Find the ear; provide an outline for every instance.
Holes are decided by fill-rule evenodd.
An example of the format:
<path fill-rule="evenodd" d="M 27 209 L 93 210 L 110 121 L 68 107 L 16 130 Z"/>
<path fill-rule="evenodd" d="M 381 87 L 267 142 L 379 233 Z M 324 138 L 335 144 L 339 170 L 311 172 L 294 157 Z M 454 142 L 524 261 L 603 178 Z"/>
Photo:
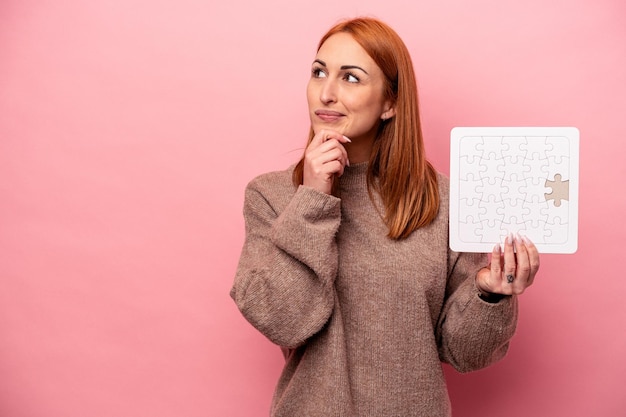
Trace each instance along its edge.
<path fill-rule="evenodd" d="M 383 121 L 387 120 L 395 116 L 396 113 L 395 104 L 391 102 L 387 102 L 380 117 Z"/>

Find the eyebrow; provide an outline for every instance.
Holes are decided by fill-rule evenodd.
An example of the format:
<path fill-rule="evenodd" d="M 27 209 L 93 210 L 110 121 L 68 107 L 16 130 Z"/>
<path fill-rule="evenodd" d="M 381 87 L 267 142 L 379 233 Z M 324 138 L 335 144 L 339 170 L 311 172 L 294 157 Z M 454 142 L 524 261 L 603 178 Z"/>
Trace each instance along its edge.
<path fill-rule="evenodd" d="M 367 71 L 360 67 L 355 65 L 344 65 L 339 68 L 342 70 L 357 69 L 363 72 L 368 75 L 369 75 Z M 326 63 L 323 61 L 319 59 L 315 59 L 314 62 L 315 63 L 316 62 L 323 66 L 323 67 L 327 67 Z"/>

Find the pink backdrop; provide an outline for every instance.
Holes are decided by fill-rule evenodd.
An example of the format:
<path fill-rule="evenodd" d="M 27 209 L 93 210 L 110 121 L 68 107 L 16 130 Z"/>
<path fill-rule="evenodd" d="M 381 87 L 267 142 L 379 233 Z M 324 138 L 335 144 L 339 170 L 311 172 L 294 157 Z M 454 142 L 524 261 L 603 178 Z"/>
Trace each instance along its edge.
<path fill-rule="evenodd" d="M 242 202 L 244 185 L 256 174 L 285 167 L 299 157 L 308 127 L 304 90 L 318 37 L 338 19 L 364 14 L 380 17 L 397 29 L 411 50 L 418 75 L 426 141 L 430 158 L 441 171 L 448 172 L 449 129 L 462 125 L 574 125 L 581 131 L 580 244 L 576 255 L 545 255 L 537 284 L 522 297 L 520 326 L 508 356 L 490 369 L 463 376 L 447 369 L 456 417 L 493 416 L 617 416 L 626 414 L 626 322 L 624 265 L 626 112 L 626 6 L 622 0 L 379 1 L 375 0 L 264 1 L 1 0 L 0 13 L 0 415 L 14 417 L 153 416 L 265 416 L 281 366 L 281 353 L 245 322 L 228 296 L 243 238 Z"/>

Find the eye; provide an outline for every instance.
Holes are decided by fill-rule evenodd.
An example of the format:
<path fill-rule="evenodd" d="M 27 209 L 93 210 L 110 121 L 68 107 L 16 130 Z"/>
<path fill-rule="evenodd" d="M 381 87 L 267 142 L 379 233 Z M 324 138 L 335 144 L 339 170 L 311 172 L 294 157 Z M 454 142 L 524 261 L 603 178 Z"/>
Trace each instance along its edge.
<path fill-rule="evenodd" d="M 360 80 L 357 76 L 352 73 L 349 73 L 349 72 L 345 74 L 344 78 L 347 82 L 352 83 L 356 83 L 360 82 Z"/>
<path fill-rule="evenodd" d="M 326 77 L 326 73 L 322 69 L 318 67 L 314 67 L 311 72 L 313 78 L 324 78 Z"/>

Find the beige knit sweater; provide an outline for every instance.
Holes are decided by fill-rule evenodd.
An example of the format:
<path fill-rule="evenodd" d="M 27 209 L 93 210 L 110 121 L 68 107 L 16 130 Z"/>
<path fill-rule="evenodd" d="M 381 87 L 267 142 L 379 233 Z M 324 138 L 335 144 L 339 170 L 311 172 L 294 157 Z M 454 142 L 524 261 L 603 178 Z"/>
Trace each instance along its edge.
<path fill-rule="evenodd" d="M 445 360 L 461 372 L 482 368 L 503 357 L 514 332 L 517 318 L 517 299 L 509 296 L 493 305 L 478 298 L 474 282 L 476 272 L 488 262 L 484 255 L 451 252 L 448 247 L 448 180 L 440 174 L 441 209 L 433 223 L 412 233 L 408 239 L 397 241 L 389 239 L 383 222 L 369 196 L 366 183 L 367 163 L 347 167 L 340 181 L 340 198 L 324 194 L 306 186 L 294 187 L 291 181 L 292 170 L 264 174 L 251 181 L 246 190 L 244 212 L 246 223 L 246 238 L 231 295 L 247 320 L 272 341 L 283 348 L 286 362 L 272 401 L 271 415 L 294 417 L 370 416 L 374 417 L 449 416 L 451 412 L 441 362 Z"/>

